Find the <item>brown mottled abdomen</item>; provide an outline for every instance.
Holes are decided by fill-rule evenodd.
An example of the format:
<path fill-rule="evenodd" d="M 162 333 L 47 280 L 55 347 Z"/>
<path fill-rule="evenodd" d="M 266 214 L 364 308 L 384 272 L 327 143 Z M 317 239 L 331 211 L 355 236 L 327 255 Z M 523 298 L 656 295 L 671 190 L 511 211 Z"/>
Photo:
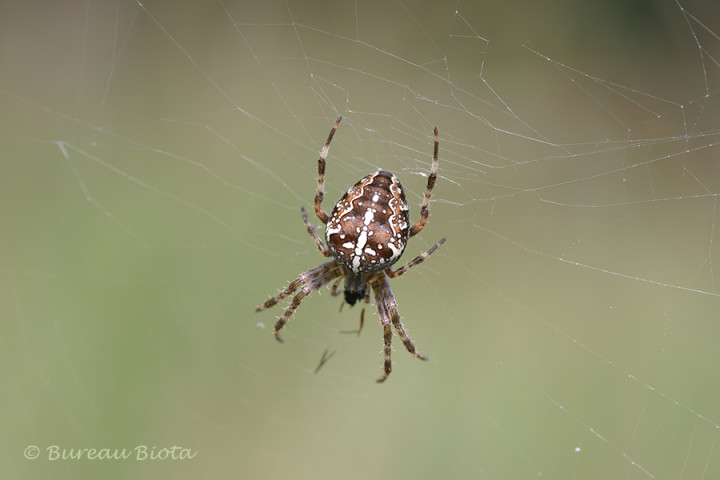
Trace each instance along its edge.
<path fill-rule="evenodd" d="M 352 187 L 348 191 L 335 206 L 326 227 L 326 241 L 334 258 L 356 274 L 378 271 L 388 268 L 398 260 L 404 251 L 408 239 L 409 219 L 408 207 L 402 187 L 397 177 L 388 171 L 378 171 L 363 178 Z"/>

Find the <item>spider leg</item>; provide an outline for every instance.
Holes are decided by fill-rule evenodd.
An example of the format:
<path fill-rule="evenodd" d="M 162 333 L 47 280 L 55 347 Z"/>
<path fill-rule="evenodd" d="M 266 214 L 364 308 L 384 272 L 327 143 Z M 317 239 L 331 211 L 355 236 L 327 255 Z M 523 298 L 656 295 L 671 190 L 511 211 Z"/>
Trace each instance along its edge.
<path fill-rule="evenodd" d="M 391 340 L 392 342 L 391 320 L 385 305 L 378 299 L 377 302 L 377 308 L 381 323 L 383 327 L 384 351 L 384 373 L 382 377 L 377 380 L 378 384 L 384 382 L 390 374 L 392 369 L 392 358 L 391 360 L 392 349 Z"/>
<path fill-rule="evenodd" d="M 337 296 L 344 292 L 342 292 L 337 288 L 342 280 L 342 277 L 341 277 L 332 285 L 331 294 L 333 296 Z M 344 305 L 343 301 L 340 308 L 342 309 L 342 305 Z"/>
<path fill-rule="evenodd" d="M 308 232 L 313 238 L 315 242 L 317 247 L 324 256 L 329 257 L 331 256 L 331 252 L 325 247 L 313 226 L 310 224 L 307 213 L 304 207 L 301 207 L 302 216 Z"/>
<path fill-rule="evenodd" d="M 428 181 L 426 190 L 421 208 L 421 217 L 411 228 L 408 235 L 411 237 L 419 233 L 424 227 L 429 216 L 429 203 L 432 191 L 437 177 L 438 163 L 438 152 L 439 148 L 438 133 L 437 127 L 434 128 L 434 152 L 430 175 L 428 177 Z"/>
<path fill-rule="evenodd" d="M 436 250 L 439 246 L 445 242 L 445 238 L 443 238 L 439 241 L 428 250 L 411 261 L 407 264 L 400 268 L 394 271 L 390 269 L 386 269 L 385 272 L 389 277 L 394 278 L 399 276 L 405 273 L 409 269 L 414 266 L 422 262 Z"/>
<path fill-rule="evenodd" d="M 390 326 L 392 324 L 398 333 L 407 350 L 416 357 L 422 360 L 427 360 L 429 358 L 419 353 L 405 331 L 398 312 L 397 305 L 390 286 L 388 276 L 381 273 L 373 278 L 371 283 L 375 295 L 377 308 L 384 332 L 384 376 L 377 380 L 380 383 L 385 381 L 392 370 L 391 353 L 392 350 L 391 345 L 392 334 Z"/>
<path fill-rule="evenodd" d="M 365 309 L 364 305 L 361 310 L 360 317 L 359 327 L 357 331 L 357 336 L 359 337 L 364 325 Z M 370 297 L 369 293 L 365 296 L 364 300 L 366 304 L 370 304 Z"/>
<path fill-rule="evenodd" d="M 255 308 L 257 313 L 258 312 L 269 308 L 275 305 L 289 295 L 293 293 L 302 285 L 307 282 L 305 277 L 311 272 L 307 271 L 302 274 L 297 278 L 290 283 L 287 288 L 282 291 L 269 299 L 263 304 Z"/>
<path fill-rule="evenodd" d="M 296 296 L 275 325 L 274 334 L 277 339 L 281 341 L 278 333 L 283 327 L 288 320 L 290 316 L 297 308 L 304 297 L 317 290 L 335 278 L 342 275 L 342 270 L 337 263 L 333 260 L 300 274 L 296 279 L 289 284 L 287 288 L 275 296 L 266 301 L 263 305 L 257 307 L 255 311 L 262 311 L 275 305 L 280 301 L 289 295 L 293 294 L 296 290 L 300 289 L 300 291 Z"/>
<path fill-rule="evenodd" d="M 428 360 L 428 358 L 417 351 L 414 345 L 406 333 L 398 312 L 397 304 L 392 293 L 388 277 L 383 275 L 380 285 L 381 293 L 386 310 L 389 313 L 391 320 L 406 348 L 411 354 L 422 360 Z"/>
<path fill-rule="evenodd" d="M 321 150 L 318 162 L 318 186 L 315 199 L 315 209 L 317 217 L 321 220 L 323 224 L 328 224 L 329 216 L 322 207 L 321 204 L 324 197 L 324 179 L 326 159 L 329 149 L 329 147 L 335 132 L 343 116 L 339 116 L 336 121 L 330 132 L 326 142 Z"/>
<path fill-rule="evenodd" d="M 359 327 L 357 331 L 357 336 L 359 337 L 364 325 L 364 319 L 365 311 L 365 307 L 363 307 L 361 311 L 360 318 L 360 322 Z M 369 298 L 369 295 L 368 297 L 365 298 Z"/>
<path fill-rule="evenodd" d="M 294 312 L 299 306 L 303 298 L 318 290 L 338 276 L 342 274 L 342 270 L 335 261 L 327 262 L 327 263 L 303 273 L 298 279 L 303 278 L 302 282 L 303 284 L 298 293 L 296 294 L 291 303 L 286 309 L 283 314 L 275 324 L 273 334 L 278 341 L 282 342 L 279 333 Z"/>

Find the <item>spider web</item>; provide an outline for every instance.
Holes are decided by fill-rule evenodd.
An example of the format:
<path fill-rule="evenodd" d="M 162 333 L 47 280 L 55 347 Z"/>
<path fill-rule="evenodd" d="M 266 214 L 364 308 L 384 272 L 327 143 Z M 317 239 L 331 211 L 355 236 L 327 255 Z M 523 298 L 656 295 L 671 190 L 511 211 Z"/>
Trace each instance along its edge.
<path fill-rule="evenodd" d="M 472 2 L 442 0 L 431 2 L 224 2 L 79 2 L 58 6 L 6 1 L 0 7 L 2 50 L 0 74 L 2 267 L 0 356 L 3 385 L 0 452 L 1 478 L 225 478 L 719 478 L 720 406 L 717 248 L 720 39 L 717 8 L 707 2 Z M 431 161 L 433 126 L 440 130 L 440 169 L 426 229 L 409 242 L 405 262 L 447 236 L 439 251 L 391 284 L 414 345 L 431 360 L 420 363 L 394 337 L 394 373 L 380 386 L 382 334 L 373 308 L 367 308 L 364 331 L 357 337 L 359 307 L 342 309 L 327 289 L 306 298 L 284 331 L 285 344 L 275 343 L 270 330 L 282 307 L 256 314 L 253 309 L 299 274 L 324 262 L 302 224 L 300 206 L 312 209 L 318 153 L 336 116 L 344 116 L 330 150 L 326 175 L 326 210 L 359 178 L 381 167 L 400 176 L 416 221 Z M 98 458 L 83 449 L 130 450 L 130 458 Z M 174 446 L 194 452 L 192 458 L 173 458 Z"/>

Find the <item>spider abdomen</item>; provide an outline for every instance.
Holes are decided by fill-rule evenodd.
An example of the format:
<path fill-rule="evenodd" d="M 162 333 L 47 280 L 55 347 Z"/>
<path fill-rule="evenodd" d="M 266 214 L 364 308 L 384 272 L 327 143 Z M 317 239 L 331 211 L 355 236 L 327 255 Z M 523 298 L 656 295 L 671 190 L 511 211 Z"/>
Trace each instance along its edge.
<path fill-rule="evenodd" d="M 402 186 L 398 178 L 390 172 L 381 170 L 364 177 L 348 190 L 335 206 L 326 227 L 326 240 L 330 251 L 335 259 L 356 274 L 374 272 L 388 268 L 400 258 L 406 246 L 409 230 L 409 216 L 408 207 Z"/>

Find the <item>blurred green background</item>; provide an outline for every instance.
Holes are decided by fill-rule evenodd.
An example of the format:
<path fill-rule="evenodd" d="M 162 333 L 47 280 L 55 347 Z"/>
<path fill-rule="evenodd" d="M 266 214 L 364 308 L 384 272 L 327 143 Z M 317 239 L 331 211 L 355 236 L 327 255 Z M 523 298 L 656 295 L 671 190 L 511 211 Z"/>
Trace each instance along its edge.
<path fill-rule="evenodd" d="M 720 474 L 717 238 L 720 16 L 712 3 L 663 1 L 435 2 L 150 2 L 0 2 L 0 385 L 0 478 L 347 478 L 718 478 Z M 381 167 L 401 177 L 416 220 L 431 160 L 433 126 L 440 128 L 440 169 L 427 228 L 408 244 L 406 262 L 445 236 L 448 240 L 431 258 L 391 284 L 414 344 L 431 360 L 419 363 L 394 339 L 394 372 L 384 385 L 374 383 L 382 370 L 382 333 L 371 307 L 361 337 L 341 333 L 358 327 L 359 307 L 342 309 L 327 289 L 304 300 L 278 345 L 270 332 L 284 305 L 256 314 L 254 309 L 300 273 L 325 261 L 305 231 L 298 209 L 313 206 L 318 151 L 338 114 L 345 116 L 328 155 L 326 209 L 361 177 Z M 94 459 L 83 449 L 107 449 L 128 459 Z M 325 351 L 335 353 L 319 372 L 313 373 Z"/>

